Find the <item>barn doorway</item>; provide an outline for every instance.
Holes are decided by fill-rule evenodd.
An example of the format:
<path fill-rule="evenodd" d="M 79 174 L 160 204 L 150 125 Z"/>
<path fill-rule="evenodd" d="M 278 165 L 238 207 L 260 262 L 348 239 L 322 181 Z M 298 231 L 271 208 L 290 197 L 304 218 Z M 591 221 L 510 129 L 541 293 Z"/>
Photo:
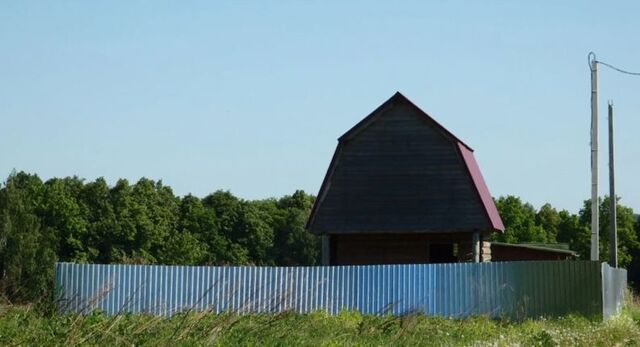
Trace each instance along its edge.
<path fill-rule="evenodd" d="M 457 244 L 451 243 L 430 243 L 429 248 L 429 263 L 453 263 L 458 261 L 457 252 L 458 249 Z"/>

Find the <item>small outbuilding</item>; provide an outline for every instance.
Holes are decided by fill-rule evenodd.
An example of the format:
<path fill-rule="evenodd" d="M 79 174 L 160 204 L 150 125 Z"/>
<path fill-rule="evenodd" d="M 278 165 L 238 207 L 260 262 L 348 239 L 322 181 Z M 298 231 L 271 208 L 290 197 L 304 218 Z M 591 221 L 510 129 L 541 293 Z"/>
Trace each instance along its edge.
<path fill-rule="evenodd" d="M 498 242 L 491 242 L 492 261 L 520 261 L 543 260 L 573 260 L 577 258 L 577 252 L 570 250 L 568 244 L 538 244 L 532 243 L 526 244 L 513 244 Z"/>
<path fill-rule="evenodd" d="M 307 224 L 308 231 L 322 236 L 322 256 L 324 265 L 432 263 L 468 261 L 488 261 L 492 258 L 488 239 L 491 233 L 504 231 L 503 224 L 473 154 L 473 150 L 400 93 L 397 93 L 339 138 L 337 147 L 322 184 Z"/>

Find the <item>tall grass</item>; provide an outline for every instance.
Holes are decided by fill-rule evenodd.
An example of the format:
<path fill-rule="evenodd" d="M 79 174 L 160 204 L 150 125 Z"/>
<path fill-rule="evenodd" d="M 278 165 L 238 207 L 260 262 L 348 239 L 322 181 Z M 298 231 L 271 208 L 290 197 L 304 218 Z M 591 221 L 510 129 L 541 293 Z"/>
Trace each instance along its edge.
<path fill-rule="evenodd" d="M 0 346 L 26 345 L 59 346 L 94 345 L 127 346 L 138 345 L 142 346 L 273 345 L 333 346 L 338 345 L 393 345 L 461 346 L 478 345 L 511 346 L 517 345 L 562 346 L 588 345 L 593 346 L 640 345 L 640 307 L 633 298 L 621 315 L 607 321 L 597 321 L 578 316 L 512 322 L 481 317 L 458 320 L 416 315 L 394 316 L 368 316 L 346 310 L 333 317 L 322 312 L 306 314 L 293 313 L 240 315 L 234 314 L 216 314 L 204 312 L 192 312 L 165 318 L 147 315 L 135 315 L 125 314 L 109 316 L 96 312 L 86 315 L 69 314 L 65 315 L 46 315 L 33 307 L 4 305 L 0 307 Z"/>
<path fill-rule="evenodd" d="M 300 314 L 288 311 L 277 314 L 248 314 L 200 312 L 192 311 L 176 314 L 169 318 L 139 314 L 119 314 L 111 317 L 94 310 L 88 314 L 57 314 L 53 297 L 46 297 L 36 304 L 20 306 L 0 302 L 0 346 L 104 346 L 167 346 L 296 345 L 311 346 L 360 345 L 495 346 L 533 345 L 544 346 L 569 346 L 584 345 L 595 346 L 640 345 L 640 299 L 627 291 L 625 306 L 621 315 L 605 322 L 573 314 L 559 318 L 531 319 L 520 321 L 498 320 L 483 316 L 461 319 L 450 319 L 411 314 L 400 316 L 370 316 L 351 311 L 343 311 L 334 316 L 321 312 Z"/>

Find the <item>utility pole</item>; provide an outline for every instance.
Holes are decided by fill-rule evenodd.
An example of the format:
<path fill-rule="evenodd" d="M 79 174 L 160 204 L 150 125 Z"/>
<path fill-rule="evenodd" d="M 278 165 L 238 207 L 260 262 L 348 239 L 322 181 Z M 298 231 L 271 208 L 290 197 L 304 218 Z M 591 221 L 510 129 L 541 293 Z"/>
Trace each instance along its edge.
<path fill-rule="evenodd" d="M 597 154 L 598 140 L 598 119 L 597 82 L 597 63 L 595 55 L 592 51 L 589 55 L 589 60 L 591 72 L 591 261 L 599 261 L 599 257 L 598 208 L 598 158 Z"/>
<path fill-rule="evenodd" d="M 588 53 L 588 61 L 591 74 L 591 178 L 592 176 L 591 186 L 591 261 L 599 261 L 599 241 L 598 200 L 598 115 L 597 86 L 597 64 L 601 64 L 618 72 L 629 75 L 636 76 L 640 76 L 640 72 L 632 72 L 621 69 L 605 62 L 596 60 L 596 56 L 594 52 Z M 615 190 L 614 163 L 613 122 L 613 103 L 609 102 L 608 107 L 609 143 L 609 174 L 610 194 L 609 223 L 610 255 L 610 260 L 611 266 L 617 267 L 617 215 L 616 211 L 617 201 Z"/>
<path fill-rule="evenodd" d="M 610 193 L 609 224 L 610 256 L 610 265 L 614 267 L 618 267 L 617 254 L 617 212 L 616 214 L 617 200 L 615 190 L 614 161 L 613 114 L 613 102 L 608 102 L 608 122 L 609 138 L 608 136 L 609 144 L 609 185 Z"/>

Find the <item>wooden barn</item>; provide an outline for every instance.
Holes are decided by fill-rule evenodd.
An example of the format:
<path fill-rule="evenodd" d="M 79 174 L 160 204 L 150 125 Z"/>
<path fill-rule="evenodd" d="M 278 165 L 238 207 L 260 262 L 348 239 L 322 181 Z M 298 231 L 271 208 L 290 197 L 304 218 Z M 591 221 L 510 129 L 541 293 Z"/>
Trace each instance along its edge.
<path fill-rule="evenodd" d="M 488 240 L 491 233 L 504 231 L 504 227 L 473 154 L 473 150 L 400 93 L 397 93 L 339 138 L 337 148 L 329 166 L 307 224 L 308 231 L 322 236 L 322 261 L 324 265 L 434 263 L 468 261 L 488 261 L 492 258 Z"/>

